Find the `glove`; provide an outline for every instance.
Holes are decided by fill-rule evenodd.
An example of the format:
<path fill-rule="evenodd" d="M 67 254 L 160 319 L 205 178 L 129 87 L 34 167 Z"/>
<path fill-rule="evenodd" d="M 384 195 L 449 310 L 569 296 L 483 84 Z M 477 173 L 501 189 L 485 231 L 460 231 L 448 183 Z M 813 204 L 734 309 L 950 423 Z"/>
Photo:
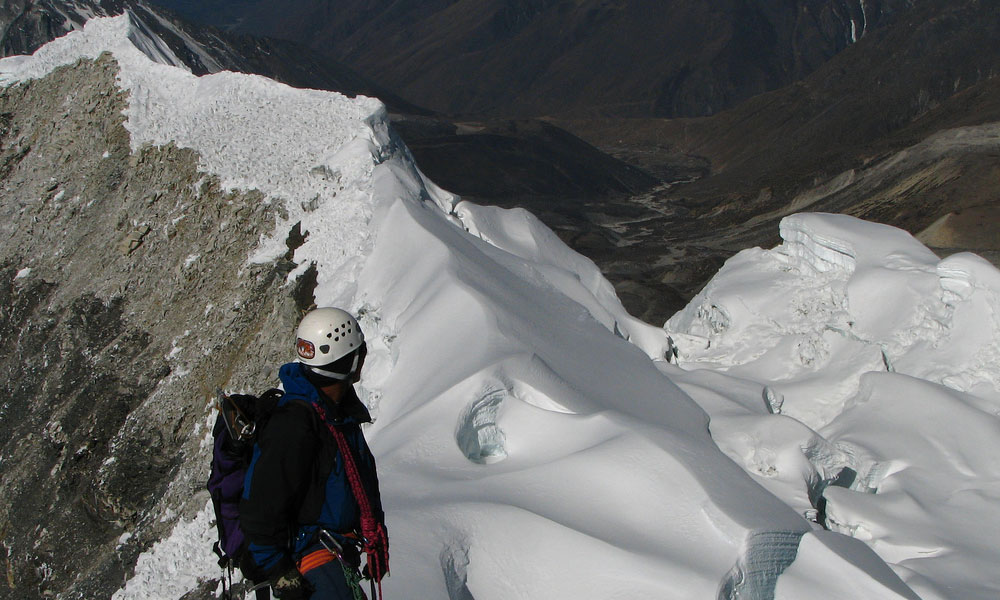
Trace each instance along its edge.
<path fill-rule="evenodd" d="M 269 579 L 273 596 L 279 600 L 307 600 L 314 591 L 314 587 L 299 571 L 294 565 L 283 561 L 269 573 Z"/>

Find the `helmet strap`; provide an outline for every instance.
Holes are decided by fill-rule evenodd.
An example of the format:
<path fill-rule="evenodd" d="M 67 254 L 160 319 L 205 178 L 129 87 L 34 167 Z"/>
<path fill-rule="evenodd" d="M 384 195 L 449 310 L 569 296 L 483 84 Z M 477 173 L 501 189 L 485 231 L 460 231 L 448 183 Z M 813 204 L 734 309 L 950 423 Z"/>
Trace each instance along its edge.
<path fill-rule="evenodd" d="M 319 366 L 303 365 L 312 373 L 319 377 L 332 380 L 343 381 L 352 377 L 356 372 L 360 363 L 361 352 L 359 348 L 353 352 L 354 356 L 350 369 L 347 373 L 340 373 L 327 370 Z"/>

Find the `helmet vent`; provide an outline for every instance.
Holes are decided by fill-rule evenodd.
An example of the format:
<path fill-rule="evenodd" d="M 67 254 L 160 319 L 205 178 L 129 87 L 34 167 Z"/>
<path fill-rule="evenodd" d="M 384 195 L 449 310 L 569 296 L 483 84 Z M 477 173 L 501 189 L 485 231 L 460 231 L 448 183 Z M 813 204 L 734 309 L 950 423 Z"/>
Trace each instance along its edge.
<path fill-rule="evenodd" d="M 298 360 L 310 366 L 321 366 L 340 359 L 348 354 L 357 352 L 359 347 L 364 347 L 364 335 L 361 327 L 350 314 L 338 308 L 329 307 L 316 309 L 305 316 L 300 323 L 297 333 L 300 343 L 298 349 Z"/>

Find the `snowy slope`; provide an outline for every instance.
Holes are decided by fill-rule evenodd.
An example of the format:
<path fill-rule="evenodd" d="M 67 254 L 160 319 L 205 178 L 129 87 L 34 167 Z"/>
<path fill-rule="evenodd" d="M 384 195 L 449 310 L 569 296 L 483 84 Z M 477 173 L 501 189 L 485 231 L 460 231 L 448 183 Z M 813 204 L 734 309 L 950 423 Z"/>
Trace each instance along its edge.
<path fill-rule="evenodd" d="M 1000 593 L 1000 578 L 993 567 L 1000 557 L 996 541 L 1000 535 L 1000 470 L 995 459 L 1000 448 L 1000 317 L 1000 272 L 980 257 L 965 253 L 940 260 L 906 232 L 840 215 L 801 214 L 788 217 L 781 224 L 783 244 L 772 250 L 749 249 L 732 258 L 692 303 L 665 326 L 678 342 L 682 371 L 663 368 L 712 415 L 712 434 L 724 450 L 767 487 L 802 512 L 813 512 L 820 494 L 826 501 L 825 513 L 816 515 L 830 528 L 866 541 L 924 598 L 996 598 Z"/>
<path fill-rule="evenodd" d="M 201 168 L 234 189 L 259 189 L 265 202 L 280 203 L 284 213 L 273 232 L 248 252 L 248 261 L 267 262 L 286 252 L 285 234 L 297 222 L 308 236 L 295 255 L 294 279 L 314 263 L 318 270 L 317 303 L 346 306 L 359 314 L 372 348 L 361 389 L 377 420 L 367 433 L 379 462 L 392 548 L 393 575 L 385 584 L 388 597 L 465 599 L 558 598 L 916 598 L 870 548 L 855 538 L 822 531 L 802 517 L 803 463 L 787 448 L 812 435 L 805 425 L 781 416 L 785 428 L 746 442 L 735 421 L 763 418 L 762 384 L 719 374 L 685 373 L 665 362 L 671 344 L 665 332 L 630 318 L 592 262 L 572 252 L 529 213 L 474 206 L 437 188 L 422 176 L 387 127 L 384 108 L 375 100 L 288 88 L 259 77 L 224 73 L 198 78 L 183 70 L 162 44 L 142 33 L 127 16 L 96 20 L 28 57 L 0 60 L 0 80 L 6 85 L 43 75 L 58 66 L 110 50 L 121 66 L 120 84 L 130 95 L 127 124 L 134 148 L 171 143 L 198 151 Z M 175 598 L 218 573 L 207 545 L 213 534 L 207 503 L 196 520 L 178 523 L 173 535 L 146 554 L 118 598 Z M 725 320 L 733 338 L 712 346 L 733 351 L 702 356 L 682 346 L 684 360 L 735 368 L 735 357 L 759 351 L 739 343 L 751 335 L 731 308 L 684 317 L 685 343 Z M 835 268 L 854 265 L 904 265 L 931 257 L 899 257 L 887 241 L 867 262 L 831 237 L 828 244 L 802 243 Z M 797 479 L 782 472 L 779 486 L 755 477 L 738 445 L 760 454 L 772 451 L 795 462 Z M 830 495 L 830 521 L 857 536 L 865 507 Z M 975 297 L 978 274 L 963 277 L 970 259 L 948 270 L 952 290 Z M 815 409 L 797 408 L 804 417 L 828 417 L 838 402 L 831 398 Z M 865 335 L 874 336 L 885 324 L 876 313 L 867 313 Z M 839 421 L 824 418 L 829 444 L 854 433 L 832 429 Z M 821 238 L 827 218 L 800 217 L 819 230 L 809 240 Z M 206 469 L 208 445 L 189 467 Z M 793 415 L 793 386 L 781 390 Z M 786 349 L 778 332 L 766 348 Z M 788 374 L 773 364 L 766 377 Z M 818 455 L 836 454 L 817 441 Z"/>

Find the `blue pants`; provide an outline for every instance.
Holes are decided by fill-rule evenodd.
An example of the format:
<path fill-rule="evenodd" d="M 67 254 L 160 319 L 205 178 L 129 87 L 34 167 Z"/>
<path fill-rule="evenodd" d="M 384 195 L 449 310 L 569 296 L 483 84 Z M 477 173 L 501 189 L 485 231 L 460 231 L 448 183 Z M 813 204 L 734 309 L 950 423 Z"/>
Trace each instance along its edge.
<path fill-rule="evenodd" d="M 338 559 L 320 566 L 306 572 L 305 577 L 315 588 L 315 592 L 310 596 L 310 600 L 355 600 L 355 595 L 351 585 L 345 576 L 344 567 Z M 361 597 L 364 597 L 363 591 Z"/>

